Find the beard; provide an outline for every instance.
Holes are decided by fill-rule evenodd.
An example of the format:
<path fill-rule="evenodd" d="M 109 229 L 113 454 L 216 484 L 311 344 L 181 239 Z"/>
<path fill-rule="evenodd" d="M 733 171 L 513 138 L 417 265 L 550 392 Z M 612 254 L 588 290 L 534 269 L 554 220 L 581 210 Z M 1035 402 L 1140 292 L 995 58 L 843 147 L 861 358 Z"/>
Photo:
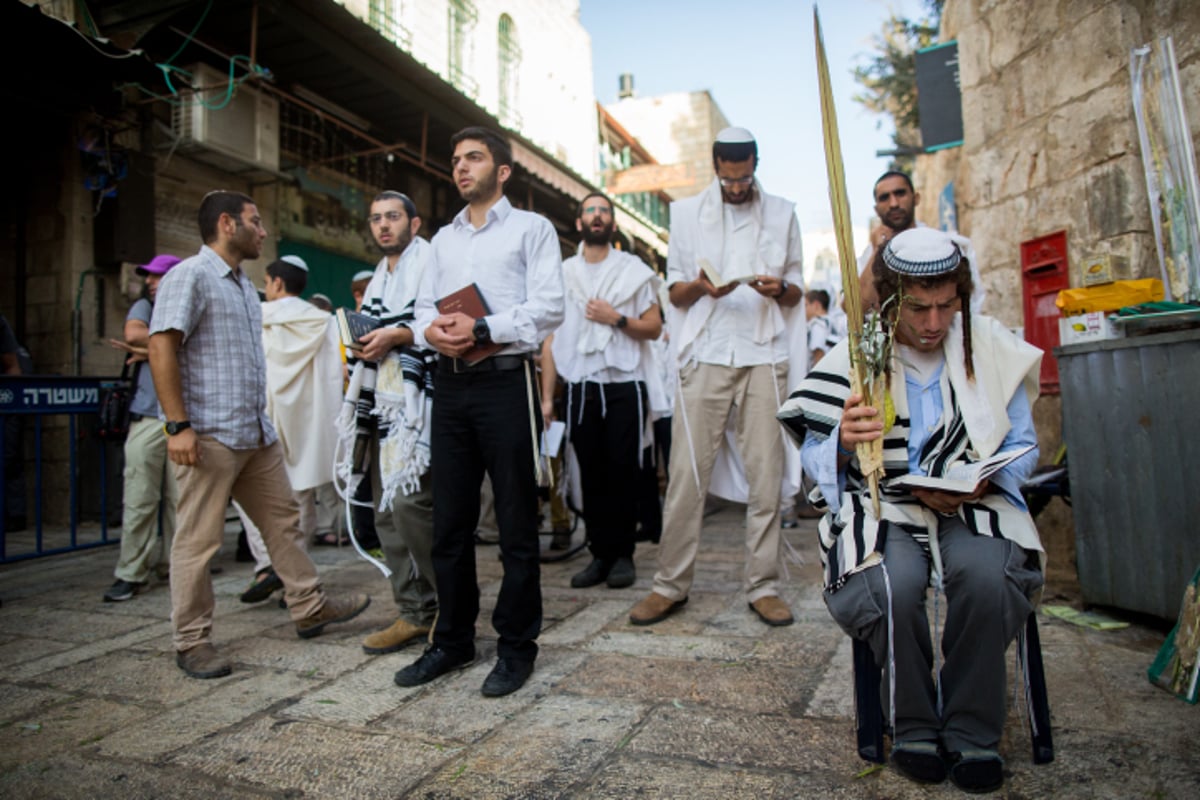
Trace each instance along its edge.
<path fill-rule="evenodd" d="M 230 241 L 232 247 L 240 257 L 240 261 L 254 260 L 260 257 L 262 249 L 262 241 L 255 230 L 243 224 L 241 220 L 237 219 L 235 232 Z"/>
<path fill-rule="evenodd" d="M 895 231 L 900 232 L 913 227 L 915 213 L 913 211 L 901 208 L 897 208 L 889 211 L 884 214 L 882 220 L 883 224 Z"/>
<path fill-rule="evenodd" d="M 390 244 L 384 245 L 376 241 L 376 244 L 382 254 L 389 256 L 402 254 L 412 240 L 412 234 L 410 230 L 406 228 L 396 233 L 394 241 Z"/>
<path fill-rule="evenodd" d="M 600 228 L 589 226 L 585 227 L 581 232 L 581 236 L 585 244 L 596 245 L 610 244 L 615 227 L 614 222 L 611 221 L 606 223 Z"/>
<path fill-rule="evenodd" d="M 748 203 L 754 198 L 754 188 L 752 183 L 742 195 L 732 195 L 727 187 L 721 187 L 722 197 L 725 203 L 732 205 L 740 205 Z"/>
<path fill-rule="evenodd" d="M 496 168 L 494 167 L 485 175 L 481 175 L 471 187 L 459 191 L 462 199 L 470 203 L 478 199 L 489 198 L 494 194 L 498 184 L 498 179 L 496 173 Z"/>

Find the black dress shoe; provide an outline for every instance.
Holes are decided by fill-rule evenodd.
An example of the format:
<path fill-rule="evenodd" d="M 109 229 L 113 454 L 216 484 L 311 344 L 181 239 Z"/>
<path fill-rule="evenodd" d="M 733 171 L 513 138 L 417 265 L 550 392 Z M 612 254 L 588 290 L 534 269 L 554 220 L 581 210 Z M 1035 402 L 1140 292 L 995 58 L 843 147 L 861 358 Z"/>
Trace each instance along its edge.
<path fill-rule="evenodd" d="M 615 561 L 606 578 L 606 583 L 609 588 L 622 588 L 632 586 L 636 579 L 636 573 L 634 564 L 631 558 L 621 557 Z"/>
<path fill-rule="evenodd" d="M 534 662 L 508 658 L 500 658 L 485 680 L 481 688 L 482 694 L 487 697 L 498 697 L 510 694 L 523 686 L 532 673 Z"/>
<path fill-rule="evenodd" d="M 573 576 L 570 582 L 571 588 L 584 588 L 596 585 L 605 581 L 612 567 L 612 563 L 600 559 L 594 558 L 584 569 Z"/>
<path fill-rule="evenodd" d="M 920 783 L 935 784 L 943 782 L 946 778 L 947 772 L 942 753 L 937 743 L 919 741 L 894 743 L 891 755 L 892 763 L 900 772 L 910 779 Z"/>
<path fill-rule="evenodd" d="M 413 687 L 427 683 L 446 673 L 468 667 L 474 661 L 474 654 L 463 656 L 452 654 L 436 645 L 430 645 L 416 661 L 395 674 L 394 681 L 398 686 Z"/>

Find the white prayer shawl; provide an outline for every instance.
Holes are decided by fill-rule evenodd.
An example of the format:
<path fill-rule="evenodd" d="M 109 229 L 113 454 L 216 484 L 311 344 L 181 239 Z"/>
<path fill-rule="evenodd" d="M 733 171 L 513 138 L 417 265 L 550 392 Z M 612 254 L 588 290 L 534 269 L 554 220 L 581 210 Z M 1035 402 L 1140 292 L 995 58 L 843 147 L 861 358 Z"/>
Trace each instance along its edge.
<path fill-rule="evenodd" d="M 788 237 L 795 214 L 794 204 L 782 198 L 765 193 L 755 180 L 755 200 L 750 204 L 757 243 L 753 265 L 728 266 L 722 263 L 725 250 L 724 203 L 718 180 L 714 180 L 701 194 L 671 204 L 671 229 L 672 262 L 688 282 L 699 277 L 702 261 L 717 269 L 783 277 L 788 265 Z M 759 296 L 760 312 L 756 319 L 754 341 L 763 344 L 771 342 L 782 332 L 787 335 L 788 375 L 785 391 L 791 392 L 808 371 L 807 333 L 803 302 L 787 309 L 770 299 Z M 695 359 L 692 345 L 712 315 L 717 300 L 705 294 L 685 310 L 666 303 L 672 355 L 679 369 Z M 709 485 L 711 494 L 736 502 L 747 502 L 749 489 L 743 463 L 736 446 L 736 436 L 731 415 L 723 445 L 717 455 Z M 785 450 L 784 478 L 780 497 L 785 500 L 795 497 L 801 486 L 801 467 L 798 448 L 786 437 L 780 441 Z M 680 408 L 674 413 L 686 413 Z"/>
<path fill-rule="evenodd" d="M 961 339 L 961 315 L 957 315 L 942 344 L 946 367 L 942 372 L 943 430 L 959 417 L 966 431 L 957 446 L 965 448 L 944 464 L 946 468 L 955 460 L 980 460 L 995 453 L 1011 427 L 1006 408 L 1016 391 L 1025 391 L 1031 404 L 1038 394 L 1041 351 L 1017 338 L 995 320 L 985 316 L 972 317 L 974 381 L 967 381 Z M 818 524 L 827 589 L 835 591 L 856 571 L 876 562 L 880 521 L 873 517 L 867 484 L 858 470 L 856 457 L 847 466 L 837 517 L 827 514 Z M 895 409 L 896 422 L 884 438 L 884 480 L 880 483 L 881 518 L 906 530 L 920 541 L 928 541 L 938 530 L 938 516 L 915 500 L 906 489 L 892 486 L 891 480 L 908 473 L 909 414 L 903 364 L 896 360 L 889 389 Z M 850 395 L 848 342 L 843 341 L 827 354 L 778 412 L 778 418 L 800 442 L 809 430 L 819 441 L 828 438 L 839 423 L 844 400 Z M 978 502 L 964 503 L 957 514 L 975 534 L 1005 537 L 1026 549 L 1044 553 L 1032 517 L 998 493 L 988 493 Z M 940 571 L 936 548 L 931 548 L 936 572 Z"/>
<path fill-rule="evenodd" d="M 379 510 L 390 510 L 397 490 L 409 495 L 419 488 L 420 479 L 430 468 L 430 408 L 432 400 L 431 354 L 413 347 L 392 349 L 378 364 L 350 358 L 352 373 L 338 420 L 339 449 L 338 476 L 350 484 L 355 437 L 362 433 L 364 416 L 378 417 L 378 429 L 382 491 L 379 499 Z M 362 313 L 379 318 L 388 327 L 412 322 L 417 290 L 429 255 L 429 242 L 415 236 L 396 264 L 395 270 L 389 274 L 386 257 L 381 259 L 364 293 Z"/>
<path fill-rule="evenodd" d="M 661 279 L 638 258 L 611 248 L 605 264 L 589 264 L 578 254 L 562 264 L 566 304 L 564 320 L 554 336 L 552 351 L 559 372 L 567 382 L 578 382 L 590 379 L 585 364 L 594 365 L 602 361 L 604 368 L 632 374 L 635 380 L 646 382 L 651 414 L 660 416 L 669 412 L 670 404 L 649 340 L 633 340 L 610 325 L 586 319 L 585 308 L 590 299 L 604 299 L 620 313 L 625 306 L 626 316 L 640 316 L 646 309 L 636 309 L 630 304 L 647 284 L 656 299 Z"/>
<path fill-rule="evenodd" d="M 342 368 L 336 324 L 330 314 L 297 297 L 288 297 L 262 304 L 263 344 L 267 368 L 267 411 L 278 433 L 290 482 L 297 492 L 332 482 L 336 432 L 335 425 L 342 397 Z"/>

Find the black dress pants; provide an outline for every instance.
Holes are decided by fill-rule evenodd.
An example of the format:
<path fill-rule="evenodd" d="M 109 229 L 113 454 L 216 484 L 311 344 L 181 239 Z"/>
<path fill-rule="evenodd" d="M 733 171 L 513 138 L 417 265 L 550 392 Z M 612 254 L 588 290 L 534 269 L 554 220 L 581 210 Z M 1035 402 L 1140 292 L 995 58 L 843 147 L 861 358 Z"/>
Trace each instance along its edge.
<path fill-rule="evenodd" d="M 606 383 L 585 382 L 572 385 L 569 390 L 569 426 L 571 442 L 580 466 L 584 517 L 590 549 L 594 557 L 610 563 L 618 558 L 634 556 L 641 478 L 639 435 L 647 410 L 645 385 L 639 382 Z"/>
<path fill-rule="evenodd" d="M 485 470 L 492 480 L 501 557 L 504 573 L 492 620 L 499 637 L 498 657 L 534 661 L 542 620 L 538 526 L 538 497 L 528 403 L 534 402 L 536 424 L 540 435 L 541 419 L 539 400 L 527 396 L 526 370 L 532 370 L 532 363 L 502 371 L 474 370 L 459 373 L 440 367 L 435 378 L 435 399 L 432 404 L 431 451 L 434 534 L 432 558 L 440 607 L 432 642 L 456 655 L 472 656 L 480 595 L 477 581 L 474 536 L 479 517 L 481 484 Z"/>

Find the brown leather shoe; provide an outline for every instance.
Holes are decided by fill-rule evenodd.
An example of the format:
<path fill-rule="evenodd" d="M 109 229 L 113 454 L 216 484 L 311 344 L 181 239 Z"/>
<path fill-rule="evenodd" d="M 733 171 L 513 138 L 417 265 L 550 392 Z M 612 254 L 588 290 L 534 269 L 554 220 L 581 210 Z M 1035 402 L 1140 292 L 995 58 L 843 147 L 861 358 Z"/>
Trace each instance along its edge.
<path fill-rule="evenodd" d="M 749 604 L 750 608 L 767 624 L 771 626 L 787 626 L 793 624 L 794 620 L 789 608 L 783 600 L 777 596 L 765 596 Z"/>
<path fill-rule="evenodd" d="M 222 677 L 230 674 L 232 670 L 230 663 L 218 653 L 215 647 L 208 641 L 186 650 L 176 652 L 176 664 L 190 677 L 200 679 L 208 679 Z"/>
<path fill-rule="evenodd" d="M 430 630 L 429 626 L 420 626 L 414 625 L 401 618 L 386 629 L 372 634 L 365 638 L 362 645 L 364 652 L 371 655 L 384 654 L 395 652 L 427 636 Z"/>
<path fill-rule="evenodd" d="M 321 634 L 325 626 L 347 621 L 355 617 L 369 606 L 370 600 L 368 595 L 361 593 L 355 593 L 346 595 L 327 595 L 325 603 L 318 612 L 295 623 L 299 638 L 311 638 Z"/>
<path fill-rule="evenodd" d="M 672 601 L 664 596 L 655 592 L 652 592 L 631 609 L 629 620 L 631 624 L 642 626 L 655 624 L 665 619 L 687 603 L 687 596 L 677 601 Z"/>

